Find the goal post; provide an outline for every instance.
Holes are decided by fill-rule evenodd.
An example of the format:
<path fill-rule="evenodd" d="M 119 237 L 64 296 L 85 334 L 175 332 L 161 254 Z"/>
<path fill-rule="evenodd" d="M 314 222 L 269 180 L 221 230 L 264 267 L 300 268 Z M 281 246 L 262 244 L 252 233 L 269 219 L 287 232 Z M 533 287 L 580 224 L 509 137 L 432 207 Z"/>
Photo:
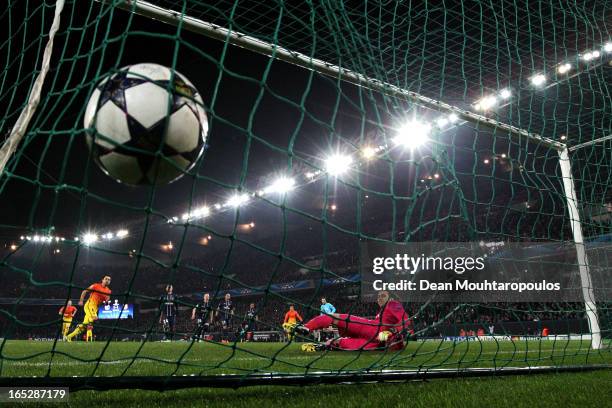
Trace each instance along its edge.
<path fill-rule="evenodd" d="M 564 190 L 567 206 L 568 216 L 570 220 L 574 243 L 575 243 L 583 298 L 591 336 L 591 348 L 598 349 L 602 347 L 601 331 L 597 314 L 596 301 L 593 288 L 593 284 L 589 269 L 589 263 L 584 241 L 577 198 L 576 194 L 569 153 L 569 149 L 566 147 L 559 150 L 559 165 L 563 179 Z"/>
<path fill-rule="evenodd" d="M 50 67 L 50 63 L 53 47 L 54 38 L 59 28 L 61 15 L 64 5 L 64 0 L 57 0 L 55 4 L 53 21 L 48 34 L 48 40 L 45 46 L 42 62 L 41 71 L 38 75 L 31 89 L 28 97 L 26 106 L 22 109 L 19 116 L 10 132 L 5 140 L 3 140 L 0 149 L 0 173 L 1 175 L 8 161 L 17 149 L 28 127 L 30 121 L 35 112 L 41 97 L 42 88 L 47 74 Z"/>
<path fill-rule="evenodd" d="M 187 30 L 236 46 L 307 69 L 377 92 L 394 97 L 404 98 L 414 103 L 443 113 L 454 114 L 464 121 L 478 125 L 483 125 L 506 132 L 514 137 L 524 137 L 532 143 L 545 146 L 558 152 L 567 209 L 577 253 L 585 308 L 592 338 L 591 343 L 594 349 L 601 348 L 601 336 L 587 255 L 585 250 L 576 195 L 569 154 L 569 147 L 561 141 L 541 136 L 530 131 L 512 126 L 486 116 L 471 112 L 396 86 L 306 55 L 286 49 L 279 45 L 265 42 L 261 40 L 173 10 L 167 9 L 142 0 L 128 0 L 117 5 L 125 10 L 172 25 L 181 25 Z"/>

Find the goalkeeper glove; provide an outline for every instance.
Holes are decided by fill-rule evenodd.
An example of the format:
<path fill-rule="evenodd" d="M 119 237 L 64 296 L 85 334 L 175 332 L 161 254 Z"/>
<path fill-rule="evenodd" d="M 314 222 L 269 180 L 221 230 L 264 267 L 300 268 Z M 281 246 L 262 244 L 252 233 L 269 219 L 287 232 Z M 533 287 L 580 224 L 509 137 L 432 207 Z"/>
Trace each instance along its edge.
<path fill-rule="evenodd" d="M 381 331 L 380 333 L 379 331 L 377 338 L 379 342 L 386 342 L 389 340 L 393 333 L 390 331 Z"/>

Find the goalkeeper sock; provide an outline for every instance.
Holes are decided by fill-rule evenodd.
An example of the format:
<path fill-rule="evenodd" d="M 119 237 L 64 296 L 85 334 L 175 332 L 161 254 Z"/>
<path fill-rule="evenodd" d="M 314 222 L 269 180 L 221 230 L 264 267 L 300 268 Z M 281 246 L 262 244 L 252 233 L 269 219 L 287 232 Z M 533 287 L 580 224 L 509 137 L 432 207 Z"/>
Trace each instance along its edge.
<path fill-rule="evenodd" d="M 307 323 L 304 326 L 308 328 L 310 331 L 315 330 L 317 330 L 329 327 L 332 323 L 333 321 L 332 317 L 331 317 L 327 315 L 321 315 L 312 319 Z"/>

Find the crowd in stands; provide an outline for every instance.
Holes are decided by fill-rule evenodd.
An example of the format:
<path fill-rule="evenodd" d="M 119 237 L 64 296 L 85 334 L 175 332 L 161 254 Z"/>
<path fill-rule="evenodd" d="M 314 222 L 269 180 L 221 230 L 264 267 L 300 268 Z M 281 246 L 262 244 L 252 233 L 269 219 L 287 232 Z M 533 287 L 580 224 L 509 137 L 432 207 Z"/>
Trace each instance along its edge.
<path fill-rule="evenodd" d="M 405 308 L 411 317 L 415 332 L 422 337 L 437 337 L 451 333 L 459 332 L 462 328 L 476 330 L 481 327 L 489 333 L 489 326 L 497 327 L 498 332 L 534 332 L 538 322 L 556 321 L 575 322 L 561 330 L 576 332 L 586 323 L 584 316 L 584 305 L 579 303 L 562 303 L 464 304 L 442 303 L 423 304 L 405 303 Z M 234 308 L 230 328 L 222 329 L 220 318 L 214 317 L 209 331 L 229 331 L 236 333 L 241 330 L 250 303 L 256 304 L 257 319 L 250 329 L 280 331 L 284 316 L 290 304 L 294 304 L 296 309 L 306 320 L 320 314 L 320 298 L 325 297 L 340 312 L 359 316 L 374 317 L 380 308 L 374 302 L 362 300 L 358 295 L 359 287 L 354 284 L 345 284 L 315 292 L 309 290 L 284 293 L 269 293 L 265 296 L 232 297 Z M 0 321 L 5 336 L 13 338 L 54 337 L 59 327 L 58 305 L 23 305 L 1 306 L 4 312 Z M 159 300 L 137 305 L 134 319 L 110 320 L 102 322 L 96 329 L 97 338 L 127 338 L 138 339 L 146 333 L 161 334 L 163 330 L 160 323 L 161 304 Z M 196 329 L 196 321 L 191 319 L 192 310 L 200 299 L 181 295 L 180 287 L 175 287 L 179 302 L 176 330 L 178 338 L 187 338 Z M 212 299 L 213 314 L 224 294 Z M 609 315 L 611 311 L 604 307 L 600 309 L 600 316 Z M 12 322 L 9 316 L 13 316 L 18 319 Z M 507 323 L 520 324 L 512 326 Z"/>
<path fill-rule="evenodd" d="M 33 264 L 27 259 L 14 258 L 10 267 L 0 267 L 1 280 L 7 283 L 0 288 L 0 298 L 17 299 L 18 305 L 2 304 L 2 328 L 11 327 L 12 336 L 27 337 L 37 333 L 53 333 L 57 316 L 55 310 L 64 298 L 77 299 L 82 289 L 106 275 L 112 276 L 113 298 L 119 298 L 121 303 L 135 303 L 137 318 L 118 322 L 118 333 L 141 333 L 148 330 L 158 330 L 159 298 L 165 285 L 173 283 L 180 302 L 177 332 L 192 332 L 195 323 L 189 318 L 191 309 L 206 291 L 218 302 L 228 290 L 265 288 L 306 280 L 320 282 L 322 278 L 349 277 L 359 272 L 359 235 L 336 232 L 330 240 L 332 246 L 318 253 L 307 245 L 295 246 L 278 256 L 253 249 L 235 249 L 229 253 L 225 247 L 214 248 L 213 243 L 203 256 L 197 256 L 187 248 L 178 260 L 161 264 L 142 261 L 136 268 L 138 256 L 121 257 L 121 262 L 100 264 L 86 257 L 75 264 L 74 259 L 57 257 Z M 495 240 L 512 241 L 548 240 L 557 241 L 571 240 L 571 230 L 566 218 L 535 200 L 529 201 L 529 195 L 507 197 L 515 202 L 524 201 L 526 207 L 468 204 L 465 209 L 467 216 L 452 204 L 442 211 L 437 206 L 426 206 L 418 209 L 418 217 L 410 217 L 413 221 L 394 230 L 390 224 L 378 224 L 379 238 L 393 240 L 440 241 Z M 558 320 L 580 320 L 584 318 L 584 305 L 577 303 L 501 303 L 471 304 L 434 303 L 428 304 L 405 304 L 414 321 L 415 330 L 429 336 L 441 335 L 445 327 L 469 324 L 487 326 L 507 322 L 530 322 Z M 312 317 L 318 313 L 320 296 L 326 296 L 340 311 L 362 316 L 374 316 L 377 312 L 376 303 L 359 300 L 359 283 L 342 283 L 337 285 L 294 290 L 269 289 L 264 293 L 236 297 L 235 319 L 240 322 L 250 302 L 256 303 L 260 328 L 278 329 L 289 303 L 293 303 L 303 316 Z M 27 299 L 56 299 L 56 305 L 29 305 Z M 262 247 L 273 248 L 277 237 L 258 242 Z M 609 309 L 604 305 L 603 314 L 609 314 Z M 12 323 L 10 316 L 19 320 Z"/>

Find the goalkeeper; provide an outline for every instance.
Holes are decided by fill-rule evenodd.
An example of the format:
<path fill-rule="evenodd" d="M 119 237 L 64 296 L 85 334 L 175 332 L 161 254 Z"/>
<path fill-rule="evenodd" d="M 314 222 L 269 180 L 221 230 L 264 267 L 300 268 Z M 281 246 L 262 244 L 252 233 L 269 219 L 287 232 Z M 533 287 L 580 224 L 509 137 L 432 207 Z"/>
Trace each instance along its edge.
<path fill-rule="evenodd" d="M 92 284 L 86 289 L 82 291 L 78 305 L 83 306 L 85 296 L 89 293 L 89 297 L 84 307 L 85 315 L 83 322 L 77 326 L 75 330 L 66 337 L 66 339 L 69 343 L 75 336 L 77 336 L 85 330 L 88 325 L 92 325 L 98 318 L 98 309 L 100 304 L 109 300 L 110 298 L 111 291 L 109 287 L 111 280 L 111 276 L 104 276 L 101 282 Z"/>
<path fill-rule="evenodd" d="M 384 349 L 399 350 L 403 348 L 406 335 L 411 325 L 410 320 L 401 303 L 391 299 L 387 291 L 380 291 L 377 297 L 377 302 L 380 307 L 378 315 L 373 320 L 346 314 L 319 315 L 305 324 L 295 327 L 295 333 L 306 335 L 315 330 L 319 330 L 333 325 L 338 328 L 341 337 L 320 345 L 306 344 L 301 347 L 303 351 L 312 351 L 324 349 L 332 349 L 352 351 Z"/>

